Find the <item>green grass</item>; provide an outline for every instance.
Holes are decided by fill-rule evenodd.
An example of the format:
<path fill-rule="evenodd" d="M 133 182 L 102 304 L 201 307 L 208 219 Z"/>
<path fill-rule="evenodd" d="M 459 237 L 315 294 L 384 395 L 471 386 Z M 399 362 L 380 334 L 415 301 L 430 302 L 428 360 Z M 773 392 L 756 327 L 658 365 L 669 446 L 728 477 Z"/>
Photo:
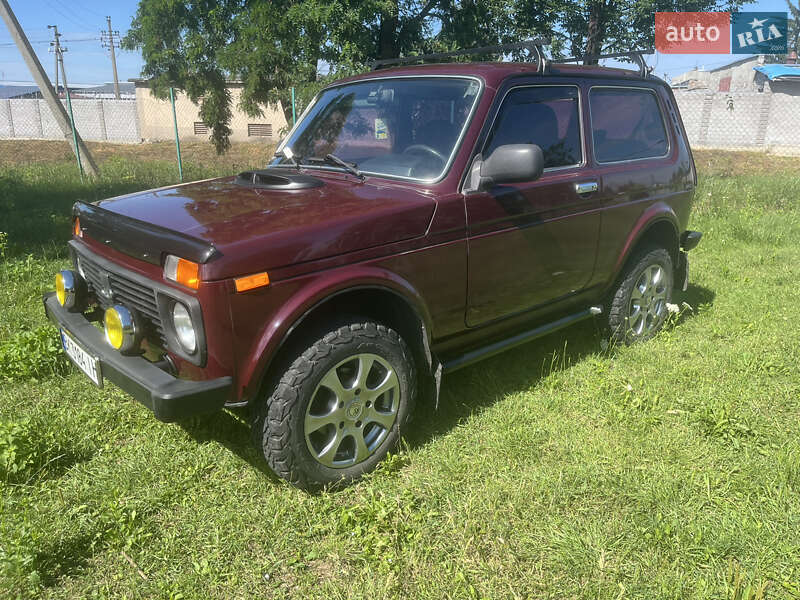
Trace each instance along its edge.
<path fill-rule="evenodd" d="M 89 598 L 284 598 L 398 597 L 403 598 L 791 598 L 800 597 L 800 336 L 800 211 L 796 203 L 800 172 L 702 176 L 691 226 L 704 232 L 702 244 L 691 254 L 691 288 L 677 299 L 691 305 L 653 341 L 633 347 L 602 350 L 600 337 L 590 321 L 445 378 L 440 410 L 419 409 L 403 450 L 369 478 L 341 492 L 308 495 L 276 480 L 249 444 L 246 420 L 233 412 L 165 426 L 112 385 L 98 391 L 47 346 L 40 297 L 63 262 L 70 202 L 164 183 L 173 177 L 171 164 L 115 163 L 96 185 L 80 184 L 65 166 L 17 168 L 0 173 L 2 229 L 10 235 L 0 271 L 0 597 Z"/>

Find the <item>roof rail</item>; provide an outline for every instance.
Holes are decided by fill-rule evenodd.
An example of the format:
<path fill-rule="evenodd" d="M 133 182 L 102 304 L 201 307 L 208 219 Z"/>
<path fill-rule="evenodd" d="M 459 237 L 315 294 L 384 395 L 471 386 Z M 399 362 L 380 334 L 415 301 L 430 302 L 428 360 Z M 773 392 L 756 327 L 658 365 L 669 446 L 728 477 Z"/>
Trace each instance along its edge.
<path fill-rule="evenodd" d="M 565 63 L 583 61 L 584 65 L 587 59 L 591 59 L 598 60 L 608 58 L 627 58 L 638 64 L 640 77 L 647 78 L 653 69 L 646 64 L 643 55 L 656 53 L 654 48 L 649 49 L 635 50 L 609 54 L 587 55 L 565 58 L 556 59 L 551 62 L 556 63 Z"/>
<path fill-rule="evenodd" d="M 527 49 L 535 53 L 539 72 L 545 72 L 548 62 L 541 47 L 549 44 L 549 41 L 542 38 L 525 40 L 521 42 L 482 47 L 422 55 L 418 55 L 377 60 L 370 63 L 371 70 L 377 70 L 390 65 L 408 64 L 465 55 L 505 53 L 514 50 Z"/>

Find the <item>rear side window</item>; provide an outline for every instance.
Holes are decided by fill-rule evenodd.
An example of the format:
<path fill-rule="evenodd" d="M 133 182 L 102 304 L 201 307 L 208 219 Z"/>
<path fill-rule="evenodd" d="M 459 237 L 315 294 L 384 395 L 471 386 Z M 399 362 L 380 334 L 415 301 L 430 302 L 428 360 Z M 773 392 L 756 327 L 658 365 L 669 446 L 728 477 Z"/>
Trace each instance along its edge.
<path fill-rule="evenodd" d="M 538 86 L 512 89 L 506 96 L 492 128 L 483 154 L 486 158 L 499 146 L 509 144 L 535 144 L 541 147 L 545 161 L 545 168 L 572 166 L 582 162 L 581 138 L 577 88 L 570 86 Z"/>
<path fill-rule="evenodd" d="M 598 162 L 611 162 L 659 157 L 664 156 L 668 150 L 668 142 L 663 119 L 655 93 L 651 90 L 622 88 L 591 88 L 589 97 L 592 125 L 592 132 L 595 157 Z"/>

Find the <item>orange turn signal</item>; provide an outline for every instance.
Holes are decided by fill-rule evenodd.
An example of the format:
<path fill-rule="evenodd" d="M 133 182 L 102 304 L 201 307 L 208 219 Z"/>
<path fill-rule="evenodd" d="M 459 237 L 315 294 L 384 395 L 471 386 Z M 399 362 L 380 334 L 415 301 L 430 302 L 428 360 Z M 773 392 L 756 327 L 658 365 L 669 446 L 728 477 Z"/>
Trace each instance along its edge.
<path fill-rule="evenodd" d="M 164 271 L 165 277 L 192 289 L 198 289 L 200 280 L 199 275 L 199 265 L 191 261 L 171 255 L 168 255 L 165 262 Z"/>
<path fill-rule="evenodd" d="M 238 278 L 235 279 L 236 292 L 242 292 L 261 287 L 267 286 L 270 282 L 268 274 L 267 272 L 260 273 Z"/>
<path fill-rule="evenodd" d="M 75 236 L 81 238 L 83 237 L 83 233 L 81 229 L 79 217 L 75 217 L 73 232 Z"/>

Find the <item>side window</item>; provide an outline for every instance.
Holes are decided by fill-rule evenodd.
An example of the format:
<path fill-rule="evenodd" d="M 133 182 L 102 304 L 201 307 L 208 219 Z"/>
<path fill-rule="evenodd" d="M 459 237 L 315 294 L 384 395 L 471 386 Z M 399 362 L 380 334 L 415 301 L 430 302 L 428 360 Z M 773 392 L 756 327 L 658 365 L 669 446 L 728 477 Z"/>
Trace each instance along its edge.
<path fill-rule="evenodd" d="M 537 87 L 514 88 L 506 96 L 491 130 L 483 154 L 487 158 L 496 147 L 508 144 L 537 144 L 542 148 L 546 168 L 577 165 L 583 161 L 582 153 L 578 96 L 579 92 L 576 87 L 568 86 Z"/>
<path fill-rule="evenodd" d="M 664 156 L 668 149 L 668 142 L 663 119 L 655 93 L 651 90 L 620 88 L 592 88 L 589 97 L 592 125 L 592 133 L 595 157 L 598 162 L 610 162 L 658 157 Z"/>

